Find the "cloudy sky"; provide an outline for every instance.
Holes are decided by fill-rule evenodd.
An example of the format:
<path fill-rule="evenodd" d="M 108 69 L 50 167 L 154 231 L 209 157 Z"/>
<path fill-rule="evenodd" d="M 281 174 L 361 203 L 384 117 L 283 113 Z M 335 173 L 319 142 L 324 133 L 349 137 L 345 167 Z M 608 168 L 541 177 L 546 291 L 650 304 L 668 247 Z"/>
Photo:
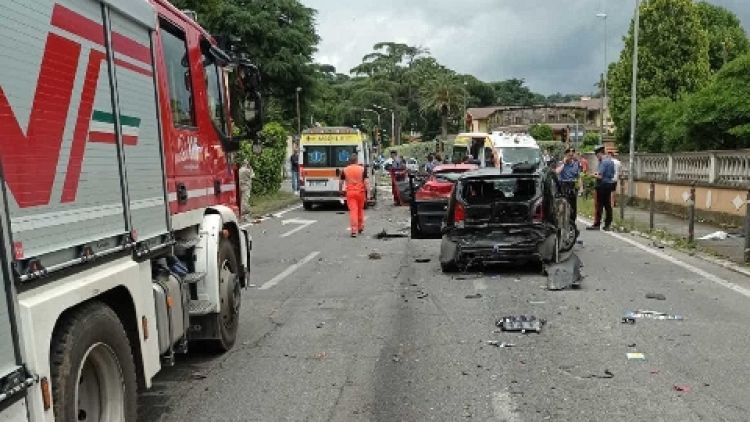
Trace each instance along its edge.
<path fill-rule="evenodd" d="M 472 74 L 485 81 L 524 78 L 533 90 L 543 93 L 590 93 L 604 67 L 604 21 L 596 17 L 596 13 L 606 10 L 608 31 L 607 41 L 610 61 L 616 60 L 623 46 L 622 37 L 626 32 L 634 10 L 635 0 L 300 0 L 306 5 L 318 10 L 318 33 L 322 38 L 316 58 L 318 62 L 334 65 L 340 73 L 346 73 L 371 51 L 372 45 L 380 41 L 393 41 L 426 47 L 443 64 L 461 73 Z M 746 29 L 750 28 L 750 0 L 710 0 L 735 12 L 741 19 Z"/>

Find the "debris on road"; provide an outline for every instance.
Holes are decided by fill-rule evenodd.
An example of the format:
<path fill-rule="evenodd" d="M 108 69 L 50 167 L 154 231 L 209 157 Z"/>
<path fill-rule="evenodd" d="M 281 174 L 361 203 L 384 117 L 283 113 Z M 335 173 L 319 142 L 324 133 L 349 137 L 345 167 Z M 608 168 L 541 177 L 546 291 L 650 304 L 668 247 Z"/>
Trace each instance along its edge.
<path fill-rule="evenodd" d="M 467 295 L 466 294 L 465 299 L 478 299 L 482 297 L 482 294 L 478 293 L 474 293 L 476 294 Z"/>
<path fill-rule="evenodd" d="M 614 378 L 614 374 L 609 370 L 605 368 L 604 374 L 591 374 L 587 376 L 583 377 L 584 378 L 590 378 L 605 379 L 609 379 Z"/>
<path fill-rule="evenodd" d="M 634 311 L 626 311 L 623 319 L 626 318 L 639 318 L 644 319 L 667 320 L 682 320 L 685 318 L 680 315 L 676 315 L 668 314 L 663 312 L 643 310 L 638 310 Z"/>
<path fill-rule="evenodd" d="M 545 301 L 528 301 L 529 304 L 544 304 L 547 302 Z"/>
<path fill-rule="evenodd" d="M 429 294 L 425 292 L 421 291 L 420 291 L 416 297 L 418 298 L 416 299 L 423 299 L 429 296 Z"/>
<path fill-rule="evenodd" d="M 547 322 L 532 315 L 515 315 L 513 316 L 506 316 L 496 321 L 496 325 L 504 331 L 519 331 L 523 334 L 532 331 L 540 334 L 542 326 Z"/>
<path fill-rule="evenodd" d="M 497 341 L 493 340 L 490 340 L 486 342 L 489 345 L 500 348 L 506 348 L 515 347 L 515 344 L 511 343 Z"/>
<path fill-rule="evenodd" d="M 429 258 L 416 258 L 414 261 L 414 262 L 419 263 L 428 263 L 432 260 Z"/>
<path fill-rule="evenodd" d="M 663 300 L 661 301 L 666 300 L 666 296 L 664 294 L 656 293 L 648 293 L 644 296 L 648 299 Z"/>
<path fill-rule="evenodd" d="M 635 318 L 627 316 L 623 316 L 621 321 L 623 324 L 627 324 L 634 325 L 636 322 Z"/>
<path fill-rule="evenodd" d="M 673 387 L 674 391 L 680 392 L 689 393 L 691 392 L 691 388 L 689 385 L 683 384 L 674 384 Z"/>
<path fill-rule="evenodd" d="M 206 379 L 207 377 L 207 375 L 200 372 L 194 372 L 191 374 L 191 378 L 195 380 L 199 380 Z"/>
<path fill-rule="evenodd" d="M 326 352 L 318 352 L 313 355 L 313 359 L 320 361 L 324 360 L 328 357 L 328 353 Z"/>
<path fill-rule="evenodd" d="M 645 360 L 645 356 L 643 353 L 635 352 L 630 352 L 625 354 L 628 360 Z"/>
<path fill-rule="evenodd" d="M 401 359 L 400 358 L 398 355 L 393 355 L 392 357 L 392 361 L 396 363 L 400 362 Z"/>
<path fill-rule="evenodd" d="M 579 287 L 582 279 L 581 271 L 582 261 L 574 252 L 569 258 L 559 263 L 545 264 L 545 271 L 548 277 L 547 288 L 549 290 L 562 290 L 571 287 Z"/>
<path fill-rule="evenodd" d="M 369 259 L 372 260 L 379 260 L 383 257 L 382 256 L 380 253 L 376 252 L 371 252 L 368 256 Z"/>
<path fill-rule="evenodd" d="M 633 344 L 628 344 L 627 347 L 632 348 L 636 347 L 636 343 L 631 343 Z"/>
<path fill-rule="evenodd" d="M 384 228 L 383 230 L 375 235 L 375 238 L 380 240 L 384 240 L 394 238 L 404 238 L 408 237 L 406 234 L 402 233 L 388 233 Z"/>
<path fill-rule="evenodd" d="M 321 322 L 317 324 L 316 323 L 316 328 L 320 329 L 321 328 L 326 324 L 325 322 Z"/>

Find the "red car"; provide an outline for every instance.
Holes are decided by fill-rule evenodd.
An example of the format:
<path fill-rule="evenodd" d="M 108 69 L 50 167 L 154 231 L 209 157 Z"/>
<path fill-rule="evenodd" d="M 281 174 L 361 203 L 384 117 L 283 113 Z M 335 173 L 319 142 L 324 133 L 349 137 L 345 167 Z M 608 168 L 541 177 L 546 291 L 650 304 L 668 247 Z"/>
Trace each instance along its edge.
<path fill-rule="evenodd" d="M 450 195 L 457 180 L 464 173 L 478 169 L 478 165 L 470 164 L 448 164 L 435 167 L 429 177 L 416 191 L 412 196 L 411 207 L 411 237 L 418 239 L 441 238 L 441 227 Z"/>

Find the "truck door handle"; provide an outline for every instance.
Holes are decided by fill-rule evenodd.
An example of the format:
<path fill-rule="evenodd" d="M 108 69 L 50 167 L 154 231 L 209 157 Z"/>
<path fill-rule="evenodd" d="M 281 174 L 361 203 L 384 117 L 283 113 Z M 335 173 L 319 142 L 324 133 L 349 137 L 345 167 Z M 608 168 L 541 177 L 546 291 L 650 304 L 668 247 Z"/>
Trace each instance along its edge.
<path fill-rule="evenodd" d="M 178 183 L 177 188 L 177 195 L 178 203 L 183 204 L 187 203 L 188 197 L 188 192 L 185 184 L 183 183 Z"/>
<path fill-rule="evenodd" d="M 214 194 L 218 196 L 219 195 L 220 195 L 222 190 L 221 187 L 221 181 L 219 180 L 214 180 Z"/>

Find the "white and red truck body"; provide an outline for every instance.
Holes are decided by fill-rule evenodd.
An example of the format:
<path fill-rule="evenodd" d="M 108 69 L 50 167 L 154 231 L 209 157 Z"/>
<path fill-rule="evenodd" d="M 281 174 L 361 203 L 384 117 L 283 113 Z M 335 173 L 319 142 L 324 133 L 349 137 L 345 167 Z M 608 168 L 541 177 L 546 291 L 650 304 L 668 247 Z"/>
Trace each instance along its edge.
<path fill-rule="evenodd" d="M 113 309 L 127 334 L 140 386 L 147 388 L 164 362 L 169 363 L 174 351 L 184 351 L 188 340 L 221 339 L 222 319 L 235 332 L 239 299 L 235 286 L 248 284 L 251 238 L 239 225 L 238 190 L 232 157 L 229 77 L 233 68 L 212 37 L 193 20 L 164 0 L 0 0 L 0 176 L 2 180 L 1 229 L 2 281 L 0 295 L 0 420 L 55 421 L 54 386 L 50 355 L 57 329 L 82 305 L 94 302 Z M 232 251 L 225 252 L 224 268 L 220 251 L 222 242 L 230 242 Z M 229 274 L 232 287 L 226 287 L 221 274 Z M 223 347 L 231 346 L 235 339 L 224 336 Z"/>

